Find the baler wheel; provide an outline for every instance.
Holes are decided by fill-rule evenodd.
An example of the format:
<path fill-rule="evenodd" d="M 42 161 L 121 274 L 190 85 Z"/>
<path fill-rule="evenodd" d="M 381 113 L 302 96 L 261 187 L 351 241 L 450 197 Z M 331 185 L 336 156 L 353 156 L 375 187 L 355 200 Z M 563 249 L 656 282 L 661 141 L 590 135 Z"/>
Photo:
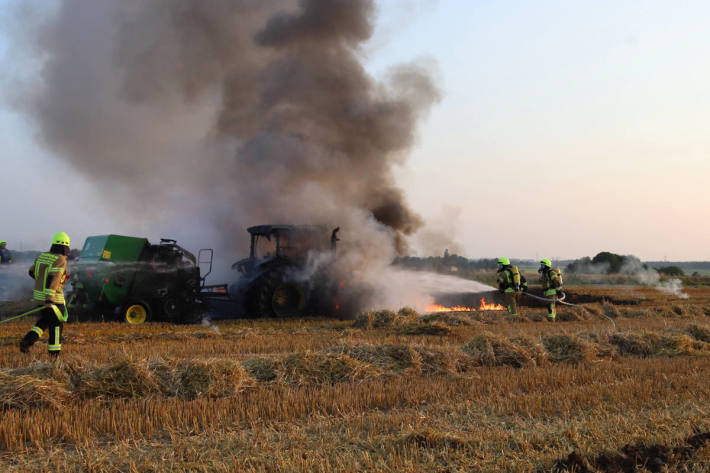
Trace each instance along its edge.
<path fill-rule="evenodd" d="M 136 302 L 128 305 L 124 313 L 125 319 L 129 324 L 136 325 L 143 324 L 149 319 L 150 315 L 150 308 L 147 303 L 141 302 Z"/>

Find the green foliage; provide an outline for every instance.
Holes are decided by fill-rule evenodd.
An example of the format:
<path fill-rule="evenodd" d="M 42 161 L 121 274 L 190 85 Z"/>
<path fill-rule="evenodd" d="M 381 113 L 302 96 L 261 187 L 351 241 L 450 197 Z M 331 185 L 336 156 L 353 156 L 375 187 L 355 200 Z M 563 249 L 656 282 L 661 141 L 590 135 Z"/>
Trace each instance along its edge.
<path fill-rule="evenodd" d="M 621 255 L 607 251 L 603 251 L 594 256 L 593 258 L 587 257 L 580 258 L 568 264 L 565 270 L 569 273 L 604 274 L 635 274 L 649 269 L 648 265 L 641 262 L 640 259 L 632 255 Z"/>
<path fill-rule="evenodd" d="M 613 253 L 604 251 L 597 254 L 592 260 L 592 264 L 601 264 L 608 265 L 607 273 L 619 273 L 624 262 L 624 257 L 620 255 Z"/>
<path fill-rule="evenodd" d="M 664 275 L 669 276 L 684 276 L 685 273 L 684 273 L 683 269 L 678 266 L 667 266 L 665 267 L 655 268 L 658 272 Z"/>

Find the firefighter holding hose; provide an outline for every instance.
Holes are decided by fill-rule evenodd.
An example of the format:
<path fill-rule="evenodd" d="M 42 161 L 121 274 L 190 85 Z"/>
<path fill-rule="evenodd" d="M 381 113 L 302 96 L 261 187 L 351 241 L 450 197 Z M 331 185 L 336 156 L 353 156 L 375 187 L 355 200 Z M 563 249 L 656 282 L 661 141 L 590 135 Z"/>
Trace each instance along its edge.
<path fill-rule="evenodd" d="M 35 281 L 33 299 L 37 302 L 44 304 L 44 308 L 40 312 L 41 316 L 36 323 L 20 342 L 20 350 L 24 353 L 28 353 L 31 346 L 47 331 L 49 336 L 48 348 L 49 354 L 55 357 L 59 355 L 61 348 L 61 336 L 63 324 L 68 319 L 63 291 L 64 285 L 67 279 L 67 256 L 70 250 L 70 238 L 66 233 L 61 232 L 54 235 L 49 252 L 41 253 L 30 268 L 28 273 Z"/>
<path fill-rule="evenodd" d="M 523 291 L 527 289 L 527 283 L 521 274 L 517 266 L 512 266 L 508 257 L 502 257 L 497 260 L 498 265 L 497 280 L 499 291 L 503 293 L 508 312 L 514 316 L 519 316 L 518 308 L 521 295 Z"/>
<path fill-rule="evenodd" d="M 551 300 L 548 305 L 548 313 L 547 317 L 549 321 L 555 321 L 556 317 L 556 300 L 562 296 L 562 277 L 559 269 L 553 269 L 551 261 L 548 259 L 542 259 L 540 263 L 539 273 L 544 297 Z"/>

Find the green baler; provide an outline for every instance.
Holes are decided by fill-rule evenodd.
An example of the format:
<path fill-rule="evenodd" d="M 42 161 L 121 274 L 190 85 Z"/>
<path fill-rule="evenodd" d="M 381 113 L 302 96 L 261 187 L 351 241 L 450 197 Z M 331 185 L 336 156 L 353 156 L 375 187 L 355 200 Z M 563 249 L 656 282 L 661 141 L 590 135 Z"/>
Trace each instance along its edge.
<path fill-rule="evenodd" d="M 69 310 L 76 320 L 117 320 L 124 319 L 130 323 L 139 324 L 151 319 L 172 322 L 190 322 L 200 318 L 203 311 L 200 290 L 209 271 L 200 276 L 200 264 L 208 264 L 211 270 L 212 249 L 200 249 L 199 259 L 172 240 L 163 239 L 156 245 L 143 238 L 110 234 L 88 237 L 79 257 L 70 270 L 72 277 L 72 292 L 69 298 Z"/>

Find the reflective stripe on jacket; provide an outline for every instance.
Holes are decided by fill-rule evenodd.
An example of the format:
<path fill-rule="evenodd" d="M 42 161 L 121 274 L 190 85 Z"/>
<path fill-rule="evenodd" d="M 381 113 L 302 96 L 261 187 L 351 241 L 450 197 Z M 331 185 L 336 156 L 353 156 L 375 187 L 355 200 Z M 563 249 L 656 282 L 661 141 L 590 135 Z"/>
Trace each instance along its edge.
<path fill-rule="evenodd" d="M 65 304 L 63 290 L 67 275 L 66 270 L 67 264 L 67 260 L 66 256 L 49 253 L 42 253 L 35 261 L 29 271 L 30 276 L 34 278 L 35 282 L 33 294 L 33 299 L 42 302 L 49 302 L 57 304 Z"/>

